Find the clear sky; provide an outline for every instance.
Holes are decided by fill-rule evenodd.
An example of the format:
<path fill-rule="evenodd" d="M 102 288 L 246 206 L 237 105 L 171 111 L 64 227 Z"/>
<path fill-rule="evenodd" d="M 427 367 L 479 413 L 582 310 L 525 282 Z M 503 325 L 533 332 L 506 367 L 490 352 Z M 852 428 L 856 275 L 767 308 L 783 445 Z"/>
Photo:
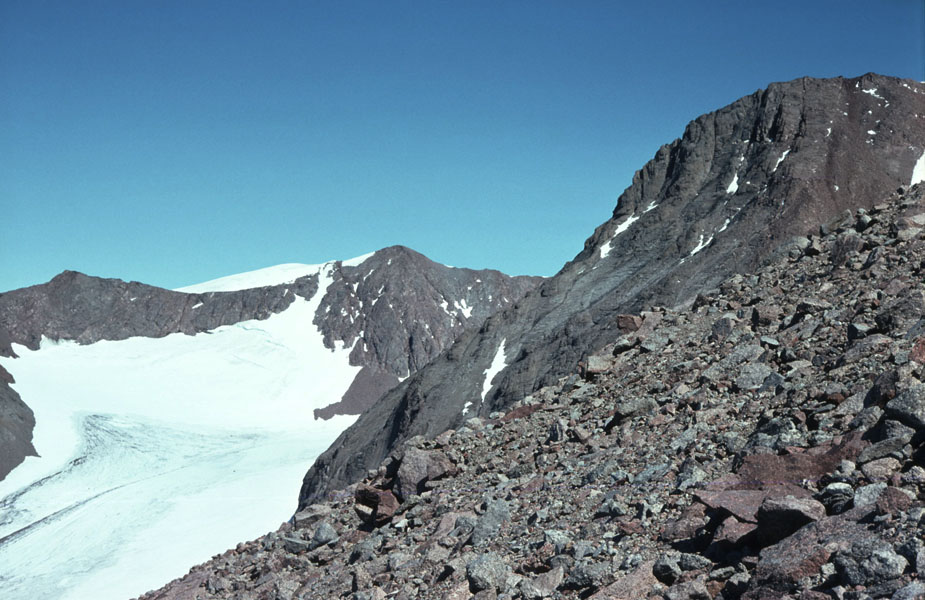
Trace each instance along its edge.
<path fill-rule="evenodd" d="M 172 288 L 284 262 L 314 263 L 353 257 L 388 245 L 404 244 L 450 266 L 499 269 L 514 274 L 552 274 L 577 253 L 596 226 L 609 218 L 620 193 L 659 146 L 678 137 L 689 120 L 774 82 L 805 76 L 856 76 L 870 71 L 925 80 L 925 0 L 741 1 L 381 1 L 84 1 L 0 0 L 0 291 L 43 282 L 66 268 Z"/>

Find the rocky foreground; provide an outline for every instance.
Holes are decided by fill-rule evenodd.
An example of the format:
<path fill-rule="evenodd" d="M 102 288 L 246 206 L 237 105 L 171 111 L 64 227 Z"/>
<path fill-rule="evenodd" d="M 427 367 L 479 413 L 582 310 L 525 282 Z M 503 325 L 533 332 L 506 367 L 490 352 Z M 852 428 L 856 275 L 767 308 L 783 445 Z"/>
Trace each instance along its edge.
<path fill-rule="evenodd" d="M 576 367 L 576 373 L 529 396 L 509 410 L 427 439 L 409 440 L 364 480 L 301 512 L 275 532 L 225 552 L 144 599 L 234 598 L 245 599 L 347 598 L 356 600 L 506 598 L 824 599 L 915 598 L 924 597 L 925 426 L 925 184 L 821 227 L 818 235 L 795 240 L 788 255 L 750 276 L 736 276 L 682 307 L 619 316 L 620 337 Z"/>

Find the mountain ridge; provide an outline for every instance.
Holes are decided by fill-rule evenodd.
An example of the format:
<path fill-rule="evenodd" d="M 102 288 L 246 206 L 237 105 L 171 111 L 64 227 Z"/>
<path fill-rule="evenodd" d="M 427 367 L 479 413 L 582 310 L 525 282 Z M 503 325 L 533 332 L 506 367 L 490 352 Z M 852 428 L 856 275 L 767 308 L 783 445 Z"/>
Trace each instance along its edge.
<path fill-rule="evenodd" d="M 753 273 L 736 274 L 678 308 L 657 307 L 624 317 L 631 332 L 617 337 L 573 371 L 503 410 L 467 421 L 433 438 L 410 437 L 360 480 L 301 511 L 275 531 L 227 550 L 162 588 L 142 596 L 142 600 L 348 598 L 352 600 L 431 599 L 753 600 L 912 599 L 925 595 L 925 547 L 920 536 L 925 511 L 925 327 L 925 183 L 893 193 L 831 228 L 823 222 L 806 246 L 776 257 Z"/>
<path fill-rule="evenodd" d="M 210 291 L 201 287 L 228 287 L 228 277 L 185 288 L 199 288 L 190 292 L 163 289 L 141 283 L 95 277 L 65 270 L 47 283 L 0 293 L 0 356 L 15 358 L 12 343 L 37 351 L 43 338 L 91 344 L 104 340 L 122 340 L 137 336 L 159 338 L 175 333 L 195 335 L 251 319 L 263 320 L 287 310 L 297 299 L 308 300 L 321 291 L 319 311 L 313 318 L 328 349 L 351 347 L 350 363 L 363 368 L 355 383 L 338 402 L 324 409 L 316 409 L 316 418 L 330 418 L 337 414 L 357 415 L 405 377 L 425 364 L 466 327 L 480 322 L 499 307 L 518 298 L 542 278 L 521 276 L 512 278 L 494 270 L 461 269 L 443 266 L 408 248 L 394 245 L 358 258 L 304 266 L 294 278 L 282 273 L 283 281 L 231 291 Z M 0 421 L 0 449 L 5 460 L 0 467 L 0 480 L 26 456 L 36 456 L 30 441 L 33 424 L 31 411 L 7 381 L 0 381 L 3 395 L 2 409 L 10 414 Z M 253 274 L 241 274 L 236 281 L 255 280 Z M 15 377 L 15 361 L 9 368 Z"/>
<path fill-rule="evenodd" d="M 616 316 L 656 304 L 673 306 L 718 283 L 727 275 L 757 266 L 793 243 L 802 244 L 811 229 L 839 217 L 844 211 L 868 206 L 901 185 L 908 185 L 925 148 L 925 85 L 869 73 L 856 79 L 801 79 L 775 84 L 691 121 L 682 137 L 660 148 L 619 199 L 612 218 L 598 227 L 575 258 L 514 306 L 485 321 L 479 332 L 466 334 L 426 368 L 394 390 L 349 428 L 306 474 L 299 503 L 301 507 L 358 478 L 384 458 L 396 443 L 416 435 L 433 436 L 462 422 L 465 402 L 473 402 L 472 414 L 484 416 L 528 394 L 573 368 L 585 355 L 622 333 Z M 509 363 L 497 376 L 487 396 L 480 398 L 484 374 L 504 339 Z"/>

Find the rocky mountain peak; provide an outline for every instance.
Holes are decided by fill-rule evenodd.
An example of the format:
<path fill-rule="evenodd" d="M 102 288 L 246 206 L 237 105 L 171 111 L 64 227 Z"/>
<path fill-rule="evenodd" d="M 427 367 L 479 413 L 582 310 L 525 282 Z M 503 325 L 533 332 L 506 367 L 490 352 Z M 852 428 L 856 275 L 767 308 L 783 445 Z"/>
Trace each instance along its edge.
<path fill-rule="evenodd" d="M 488 319 L 477 334 L 463 336 L 444 354 L 390 394 L 342 436 L 306 476 L 301 499 L 302 505 L 362 476 L 402 440 L 416 435 L 433 436 L 475 414 L 484 416 L 557 380 L 591 353 L 624 332 L 618 315 L 656 306 L 676 306 L 733 274 L 752 270 L 776 256 L 808 243 L 805 236 L 822 225 L 834 227 L 847 211 L 869 206 L 900 186 L 909 185 L 925 150 L 925 87 L 916 82 L 870 74 L 857 78 L 803 79 L 777 83 L 689 123 L 682 137 L 662 147 L 636 175 L 617 203 L 613 217 L 596 230 L 578 256 L 513 307 Z"/>
<path fill-rule="evenodd" d="M 334 491 L 324 501 L 308 504 L 277 530 L 231 549 L 143 599 L 277 598 L 428 599 L 512 598 L 675 599 L 920 598 L 925 592 L 925 547 L 920 536 L 925 510 L 925 293 L 921 284 L 925 251 L 925 183 L 856 210 L 834 227 L 823 225 L 804 245 L 778 254 L 754 272 L 733 275 L 687 304 L 624 314 L 618 319 L 626 329 L 565 375 L 499 411 L 467 420 L 433 438 L 408 437 L 356 482 Z"/>

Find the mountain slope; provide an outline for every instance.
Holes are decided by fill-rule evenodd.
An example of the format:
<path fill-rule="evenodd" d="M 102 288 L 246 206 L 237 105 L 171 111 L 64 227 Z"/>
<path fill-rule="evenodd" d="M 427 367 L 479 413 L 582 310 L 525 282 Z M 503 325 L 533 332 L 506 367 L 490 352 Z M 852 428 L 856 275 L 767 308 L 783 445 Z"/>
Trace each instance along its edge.
<path fill-rule="evenodd" d="M 685 307 L 639 312 L 640 329 L 611 341 L 581 369 L 485 418 L 473 418 L 433 439 L 410 438 L 359 482 L 302 511 L 276 531 L 230 549 L 163 588 L 142 597 L 146 600 L 350 598 L 354 600 L 414 599 L 429 600 L 588 598 L 595 600 L 818 600 L 838 598 L 911 599 L 925 596 L 925 543 L 921 540 L 925 506 L 925 262 L 925 187 L 925 183 L 854 214 L 805 248 L 774 259 L 752 274 L 732 276 Z"/>
<path fill-rule="evenodd" d="M 510 278 L 495 271 L 477 271 L 441 266 L 406 248 L 392 247 L 355 260 L 272 268 L 184 288 L 186 293 L 67 272 L 42 285 L 0 294 L 0 329 L 11 332 L 0 353 L 0 453 L 4 478 L 0 483 L 0 585 L 5 599 L 123 598 L 163 583 L 239 539 L 251 538 L 273 528 L 292 514 L 303 471 L 364 408 L 450 342 L 468 325 L 477 326 L 491 312 L 518 299 L 537 278 Z"/>
<path fill-rule="evenodd" d="M 908 185 L 920 170 L 925 152 L 925 86 L 916 82 L 870 74 L 854 79 L 803 79 L 775 84 L 689 123 L 682 137 L 665 146 L 634 177 L 632 185 L 620 196 L 613 217 L 594 232 L 579 255 L 515 306 L 487 320 L 479 331 L 466 333 L 446 353 L 384 397 L 339 438 L 306 475 L 300 497 L 301 507 L 359 478 L 380 462 L 399 441 L 415 435 L 433 436 L 473 415 L 486 416 L 571 371 L 585 356 L 621 334 L 630 323 L 617 316 L 652 305 L 675 305 L 716 284 L 731 274 L 751 269 L 806 239 L 794 240 L 848 210 L 868 206 L 900 185 Z M 504 365 L 499 371 L 490 370 L 491 364 Z"/>

